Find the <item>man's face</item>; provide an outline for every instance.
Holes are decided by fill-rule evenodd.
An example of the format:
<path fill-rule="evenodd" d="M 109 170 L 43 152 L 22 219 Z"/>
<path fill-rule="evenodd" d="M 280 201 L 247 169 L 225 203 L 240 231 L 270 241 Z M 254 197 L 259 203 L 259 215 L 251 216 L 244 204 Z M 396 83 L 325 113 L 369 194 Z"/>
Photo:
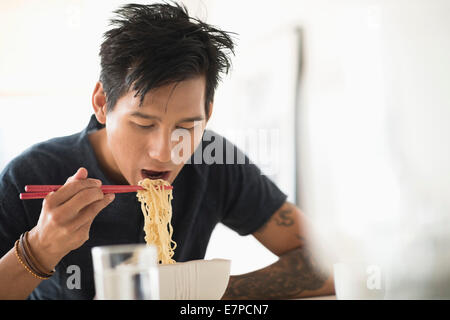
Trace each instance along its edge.
<path fill-rule="evenodd" d="M 207 121 L 207 117 L 205 113 L 205 80 L 203 76 L 164 86 L 147 92 L 141 107 L 139 97 L 134 97 L 135 92 L 129 92 L 118 100 L 113 110 L 106 115 L 106 136 L 108 151 L 115 175 L 122 176 L 130 185 L 135 185 L 144 178 L 163 179 L 172 183 L 201 140 Z M 177 150 L 176 154 L 172 153 Z"/>

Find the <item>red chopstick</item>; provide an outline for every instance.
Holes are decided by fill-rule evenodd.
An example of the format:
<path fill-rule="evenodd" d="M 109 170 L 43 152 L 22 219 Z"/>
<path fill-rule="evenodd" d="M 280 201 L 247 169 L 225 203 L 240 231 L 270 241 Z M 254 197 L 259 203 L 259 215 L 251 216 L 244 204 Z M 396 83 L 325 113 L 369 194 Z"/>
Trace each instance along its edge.
<path fill-rule="evenodd" d="M 57 191 L 63 185 L 26 185 L 25 188 L 26 193 L 20 193 L 20 199 L 24 200 L 33 199 L 41 199 L 46 197 L 49 193 L 53 191 Z M 126 185 L 104 185 L 100 187 L 104 193 L 121 193 L 136 192 L 139 190 L 144 190 L 144 188 L 140 186 Z M 173 189 L 173 186 L 164 186 L 164 189 L 168 190 Z"/>

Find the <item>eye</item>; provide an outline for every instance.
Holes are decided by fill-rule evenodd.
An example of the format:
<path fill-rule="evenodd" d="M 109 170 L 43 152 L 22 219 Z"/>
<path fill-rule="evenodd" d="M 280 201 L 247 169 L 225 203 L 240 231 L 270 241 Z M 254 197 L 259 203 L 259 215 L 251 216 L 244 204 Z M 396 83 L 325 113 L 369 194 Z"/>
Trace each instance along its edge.
<path fill-rule="evenodd" d="M 194 122 L 188 121 L 190 122 L 181 123 L 177 124 L 179 125 L 175 127 L 178 129 L 182 129 L 185 130 L 190 131 L 194 129 L 199 125 L 200 125 L 200 121 L 192 121 Z"/>
<path fill-rule="evenodd" d="M 178 126 L 175 128 L 179 129 L 188 130 L 189 131 L 195 128 L 195 126 L 191 127 L 187 128 L 189 127 L 182 127 Z"/>
<path fill-rule="evenodd" d="M 155 127 L 155 125 L 154 124 L 148 125 L 142 125 L 135 123 L 134 124 L 134 125 L 141 129 L 151 129 Z"/>

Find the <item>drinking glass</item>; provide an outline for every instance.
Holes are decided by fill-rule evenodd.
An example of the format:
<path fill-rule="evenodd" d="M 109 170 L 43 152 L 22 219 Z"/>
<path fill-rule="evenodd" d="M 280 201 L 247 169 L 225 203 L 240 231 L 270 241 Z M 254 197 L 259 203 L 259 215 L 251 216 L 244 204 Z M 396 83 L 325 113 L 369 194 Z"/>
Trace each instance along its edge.
<path fill-rule="evenodd" d="M 143 244 L 128 244 L 124 245 L 101 246 L 92 248 L 92 253 L 96 294 L 96 299 L 103 300 L 159 300 L 159 279 L 157 263 L 157 249 L 155 246 Z"/>

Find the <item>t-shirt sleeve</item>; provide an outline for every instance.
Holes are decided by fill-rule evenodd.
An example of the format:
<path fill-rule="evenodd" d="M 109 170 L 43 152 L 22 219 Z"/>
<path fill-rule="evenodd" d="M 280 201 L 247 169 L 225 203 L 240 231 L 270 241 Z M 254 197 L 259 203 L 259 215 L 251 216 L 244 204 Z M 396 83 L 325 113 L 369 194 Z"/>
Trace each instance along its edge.
<path fill-rule="evenodd" d="M 42 206 L 42 199 L 30 200 L 21 200 L 19 194 L 24 192 L 25 185 L 30 184 L 44 184 L 45 181 L 58 182 L 52 178 L 52 172 L 56 171 L 55 166 L 49 166 L 48 156 L 43 152 L 36 152 L 26 151 L 14 159 L 4 168 L 0 174 L 0 258 L 13 247 L 14 243 L 20 236 L 23 232 L 28 231 L 36 225 L 39 217 Z"/>
<path fill-rule="evenodd" d="M 25 207 L 23 201 L 19 199 L 19 193 L 25 191 L 21 191 L 14 177 L 14 171 L 15 173 L 14 165 L 8 165 L 0 174 L 0 257 L 6 254 L 13 246 L 15 241 L 19 238 L 20 234 L 29 229 L 29 221 L 27 217 Z"/>
<path fill-rule="evenodd" d="M 236 158 L 246 159 L 240 163 L 222 165 L 224 172 L 224 179 L 226 182 L 223 203 L 224 216 L 221 222 L 241 235 L 247 235 L 256 231 L 267 222 L 272 215 L 283 205 L 287 197 L 275 184 L 272 180 L 262 173 L 260 169 L 254 164 L 250 162 L 249 158 L 245 155 L 235 146 Z"/>

